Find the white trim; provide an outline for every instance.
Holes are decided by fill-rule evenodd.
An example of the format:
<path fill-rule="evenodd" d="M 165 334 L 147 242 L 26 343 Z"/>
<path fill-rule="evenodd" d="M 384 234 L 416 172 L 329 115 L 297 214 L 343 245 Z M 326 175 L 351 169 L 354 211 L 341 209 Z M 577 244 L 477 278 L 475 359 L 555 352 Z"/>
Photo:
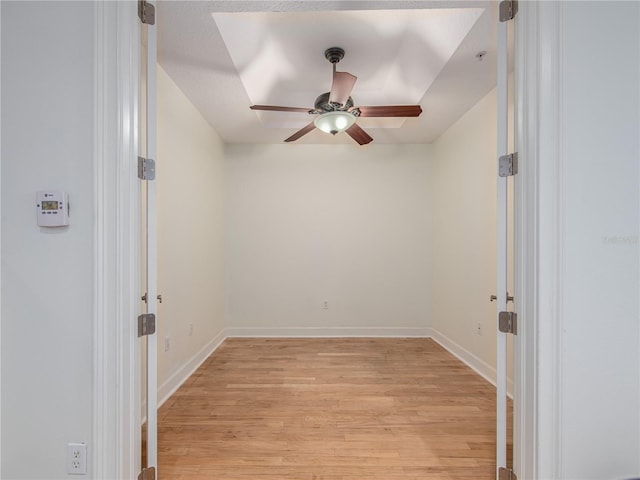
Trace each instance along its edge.
<path fill-rule="evenodd" d="M 552 480 L 562 478 L 561 397 L 562 373 L 559 368 L 561 364 L 562 321 L 563 236 L 561 139 L 562 113 L 560 109 L 562 90 L 562 2 L 520 2 L 520 11 L 516 17 L 516 95 L 517 125 L 516 140 L 520 158 L 520 171 L 516 179 L 516 294 L 519 301 L 519 332 L 515 344 L 516 402 L 514 406 L 514 467 L 519 478 Z"/>
<path fill-rule="evenodd" d="M 533 160 L 537 166 L 538 180 L 532 195 L 532 200 L 537 206 L 537 221 L 533 235 L 537 253 L 535 280 L 536 295 L 534 324 L 536 328 L 537 388 L 536 403 L 537 423 L 537 473 L 539 478 L 552 479 L 564 478 L 562 470 L 562 417 L 561 413 L 562 393 L 561 351 L 563 324 L 562 305 L 563 265 L 562 238 L 563 234 L 562 151 L 562 112 L 560 107 L 562 92 L 562 19 L 564 7 L 563 2 L 541 2 L 538 6 L 538 22 L 539 40 L 537 88 L 539 96 L 537 123 L 538 135 L 535 140 L 538 148 L 537 155 Z"/>
<path fill-rule="evenodd" d="M 139 68 L 139 26 L 137 20 L 137 4 L 133 2 L 95 2 L 95 64 L 94 197 L 96 221 L 94 228 L 94 335 L 93 442 L 91 449 L 93 479 L 136 479 L 140 466 L 140 429 L 135 427 L 139 419 L 139 362 L 139 344 L 135 332 L 135 320 L 139 307 L 139 189 L 137 178 Z"/>
<path fill-rule="evenodd" d="M 2 432 L 2 414 L 1 416 L 2 408 L 2 387 L 1 374 L 0 376 L 0 432 Z M 0 122 L 0 199 L 1 197 L 1 176 L 2 166 L 1 147 L 2 143 L 1 134 L 2 130 L 1 125 L 1 119 Z M 2 339 L 1 335 L 2 325 L 2 318 L 1 314 L 2 308 L 1 289 L 1 279 L 0 281 L 0 346 Z M 2 435 L 0 435 L 0 477 L 2 470 L 2 448 L 1 439 Z M 1 46 L 1 27 L 2 23 L 1 14 L 2 9 L 0 5 L 0 52 L 2 51 Z M 2 92 L 1 84 L 2 72 L 2 63 L 0 60 L 0 92 Z M 0 239 L 2 238 L 1 221 L 0 223 Z M 1 262 L 1 239 L 0 241 L 0 264 Z M 1 94 L 0 97 L 0 112 L 2 111 L 1 104 Z M 2 371 L 1 366 L 1 354 L 0 357 L 0 372 Z M 2 211 L 1 206 L 1 199 L 0 202 L 0 212 Z"/>
<path fill-rule="evenodd" d="M 449 338 L 437 330 L 430 328 L 430 337 L 450 353 L 456 357 L 494 386 L 496 386 L 496 369 L 481 359 L 471 352 Z M 514 388 L 513 379 L 507 378 L 507 395 L 513 399 L 513 390 Z"/>
<path fill-rule="evenodd" d="M 537 176 L 534 160 L 537 154 L 537 112 L 538 98 L 535 77 L 537 73 L 537 63 L 531 60 L 537 59 L 537 5 L 533 2 L 521 2 L 515 21 L 515 64 L 514 68 L 515 88 L 515 150 L 519 152 L 520 162 L 519 171 L 514 180 L 514 204 L 515 208 L 514 241 L 514 258 L 515 264 L 514 295 L 517 299 L 518 333 L 514 338 L 514 364 L 513 373 L 515 380 L 513 439 L 513 459 L 514 471 L 518 478 L 536 479 L 536 403 L 535 399 L 536 385 L 535 371 L 536 365 L 535 332 L 535 283 L 532 278 L 537 258 L 532 235 L 535 228 L 537 209 L 534 201 Z"/>
<path fill-rule="evenodd" d="M 507 333 L 499 331 L 499 312 L 507 311 L 507 297 L 508 239 L 508 185 L 507 178 L 498 176 L 496 183 L 496 294 L 496 315 L 495 320 L 496 330 L 496 374 L 495 378 L 496 392 L 496 479 L 500 479 L 499 469 L 507 466 L 507 397 L 508 393 L 507 380 Z M 508 33 L 509 23 L 499 21 L 496 17 L 497 24 L 497 158 L 508 153 L 508 108 L 509 86 L 508 45 Z M 496 159 L 496 175 L 498 168 L 498 159 Z"/>
<path fill-rule="evenodd" d="M 318 337 L 429 337 L 430 333 L 429 329 L 424 327 L 233 327 L 227 329 L 227 337 L 311 337 L 309 338 Z"/>
<path fill-rule="evenodd" d="M 178 370 L 174 373 L 164 382 L 160 386 L 158 390 L 158 408 L 168 400 L 180 387 L 218 348 L 222 344 L 226 338 L 224 331 L 222 331 L 210 341 Z"/>
<path fill-rule="evenodd" d="M 121 456 L 118 463 L 121 472 L 117 478 L 136 479 L 141 469 L 141 432 L 138 427 L 140 415 L 140 342 L 137 337 L 135 317 L 140 313 L 140 184 L 137 176 L 137 159 L 139 144 L 140 46 L 140 29 L 136 2 L 115 2 L 118 6 L 118 29 L 117 33 L 118 55 L 117 81 L 120 92 L 118 118 L 119 146 L 116 183 L 118 224 L 121 228 L 118 234 L 117 255 L 119 294 L 117 324 L 121 348 L 122 363 L 118 363 L 119 382 L 120 388 L 118 402 L 120 409 L 117 423 L 120 428 L 118 451 Z"/>
<path fill-rule="evenodd" d="M 144 26 L 143 30 L 146 34 L 146 56 L 143 60 L 146 64 L 146 72 L 145 105 L 146 109 L 145 122 L 146 138 L 143 143 L 145 147 L 145 156 L 150 159 L 156 160 L 156 169 L 160 168 L 157 155 L 157 24 Z M 146 467 L 156 469 L 156 475 L 160 477 L 158 469 L 157 422 L 158 398 L 158 332 L 146 337 L 146 420 Z M 157 183 L 149 180 L 146 184 L 146 230 L 145 246 L 146 252 L 146 293 L 147 297 L 146 312 L 150 314 L 155 314 L 158 322 L 162 320 L 158 314 L 158 258 L 157 237 L 158 233 L 157 224 Z M 157 8 L 156 2 L 149 0 L 150 4 Z"/>

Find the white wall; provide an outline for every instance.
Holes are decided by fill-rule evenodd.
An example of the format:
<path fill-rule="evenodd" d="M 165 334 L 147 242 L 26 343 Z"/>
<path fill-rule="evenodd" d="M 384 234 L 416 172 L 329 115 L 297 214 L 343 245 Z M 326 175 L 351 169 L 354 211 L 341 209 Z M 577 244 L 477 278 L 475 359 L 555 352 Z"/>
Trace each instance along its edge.
<path fill-rule="evenodd" d="M 561 5 L 561 60 L 559 102 L 560 116 L 560 209 L 563 229 L 560 233 L 561 282 L 560 286 L 562 321 L 559 341 L 561 389 L 559 419 L 561 446 L 560 476 L 564 479 L 594 479 L 640 476 L 640 285 L 639 281 L 640 157 L 640 4 L 636 2 L 568 2 Z"/>
<path fill-rule="evenodd" d="M 92 433 L 93 259 L 94 198 L 93 194 L 94 42 L 94 5 L 88 2 L 2 2 L 2 12 L 2 334 L 2 479 L 66 479 L 66 443 L 72 441 L 90 441 Z M 42 189 L 57 189 L 69 192 L 71 207 L 70 227 L 54 230 L 36 226 L 35 192 Z"/>
<path fill-rule="evenodd" d="M 374 145 L 368 147 L 283 145 L 279 146 L 227 146 L 226 155 L 228 178 L 227 235 L 229 326 L 232 334 L 367 334 L 430 334 L 488 378 L 495 379 L 496 307 L 488 300 L 496 285 L 496 94 L 494 89 L 430 146 L 399 147 Z M 331 302 L 328 311 L 321 308 L 324 298 Z M 477 335 L 477 322 L 481 322 L 482 334 Z"/>
<path fill-rule="evenodd" d="M 434 164 L 434 200 L 433 247 L 430 253 L 433 258 L 432 300 L 430 315 L 431 326 L 437 339 L 472 364 L 490 378 L 495 378 L 496 345 L 495 304 L 489 301 L 489 296 L 496 293 L 496 203 L 497 181 L 496 177 L 497 101 L 496 90 L 493 90 L 442 135 L 433 145 L 436 160 Z M 481 323 L 481 335 L 477 333 L 477 323 Z"/>
<path fill-rule="evenodd" d="M 497 90 L 493 89 L 433 143 L 434 159 L 434 236 L 431 253 L 433 260 L 432 277 L 433 299 L 429 316 L 434 338 L 490 380 L 495 382 L 496 352 L 496 303 L 489 300 L 490 295 L 496 293 L 497 165 Z M 514 264 L 512 242 L 510 237 L 508 265 L 509 269 L 508 289 L 510 296 L 514 294 L 512 272 Z M 509 81 L 509 113 L 511 121 L 513 114 L 513 86 Z M 508 212 L 513 215 L 513 189 L 510 178 Z M 512 363 L 508 361 L 509 392 L 512 391 Z M 511 342 L 508 338 L 508 358 L 512 356 Z M 510 126 L 509 136 L 511 144 L 513 130 Z M 481 332 L 477 332 L 478 322 Z"/>
<path fill-rule="evenodd" d="M 227 183 L 226 242 L 227 315 L 230 335 L 425 335 L 430 298 L 430 256 L 432 236 L 431 221 L 432 155 L 430 146 L 344 145 L 233 145 L 226 148 Z M 328 309 L 323 308 L 324 299 L 328 301 Z"/>
<path fill-rule="evenodd" d="M 224 151 L 219 137 L 161 67 L 158 67 L 158 152 L 157 175 L 158 201 L 158 290 L 164 300 L 159 306 L 159 353 L 158 364 L 159 400 L 163 401 L 200 364 L 223 339 L 225 324 L 224 312 L 223 241 Z M 168 352 L 163 348 L 166 336 L 170 340 Z"/>

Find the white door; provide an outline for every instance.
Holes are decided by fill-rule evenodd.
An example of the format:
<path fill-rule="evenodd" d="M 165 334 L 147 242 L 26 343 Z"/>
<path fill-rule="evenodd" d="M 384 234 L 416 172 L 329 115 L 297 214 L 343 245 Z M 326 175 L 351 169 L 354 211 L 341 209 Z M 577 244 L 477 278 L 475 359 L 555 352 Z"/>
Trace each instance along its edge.
<path fill-rule="evenodd" d="M 507 465 L 507 434 L 508 430 L 507 379 L 508 366 L 512 360 L 509 346 L 511 334 L 504 331 L 516 325 L 514 316 L 508 310 L 510 298 L 508 298 L 509 273 L 513 267 L 509 261 L 509 241 L 513 239 L 508 230 L 514 225 L 508 216 L 514 212 L 509 212 L 509 186 L 514 184 L 509 178 L 512 173 L 508 171 L 510 166 L 517 166 L 517 158 L 509 157 L 509 53 L 509 29 L 514 23 L 500 18 L 498 22 L 497 65 L 497 152 L 498 160 L 497 171 L 498 175 L 497 188 L 497 303 L 496 321 L 497 323 L 496 388 L 496 478 L 500 480 L 510 479 L 512 465 Z M 504 11 L 499 16 L 503 17 Z"/>
<path fill-rule="evenodd" d="M 142 345 L 142 394 L 144 409 L 143 416 L 146 420 L 143 430 L 142 470 L 141 480 L 157 479 L 157 334 L 155 325 L 149 328 L 148 332 L 139 332 Z M 143 176 L 142 195 L 143 212 L 142 239 L 143 263 L 142 270 L 144 297 L 146 316 L 144 320 L 151 325 L 158 322 L 157 261 L 157 227 L 155 166 L 147 161 L 144 175 L 139 170 L 139 175 Z M 155 161 L 157 157 L 156 124 L 157 113 L 156 82 L 157 59 L 156 24 L 142 24 L 142 74 L 140 118 L 141 144 L 140 152 L 142 157 Z M 155 2 L 147 2 L 147 8 L 155 7 Z"/>

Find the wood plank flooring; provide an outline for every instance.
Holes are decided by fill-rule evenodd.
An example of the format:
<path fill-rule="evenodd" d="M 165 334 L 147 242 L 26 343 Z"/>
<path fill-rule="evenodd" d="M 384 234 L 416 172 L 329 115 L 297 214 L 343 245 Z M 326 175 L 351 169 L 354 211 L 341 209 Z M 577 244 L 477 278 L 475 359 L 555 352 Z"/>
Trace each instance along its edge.
<path fill-rule="evenodd" d="M 493 479 L 495 470 L 495 388 L 430 339 L 358 338 L 322 339 L 235 339 L 227 340 L 159 410 L 159 479 L 164 480 L 340 480 Z"/>

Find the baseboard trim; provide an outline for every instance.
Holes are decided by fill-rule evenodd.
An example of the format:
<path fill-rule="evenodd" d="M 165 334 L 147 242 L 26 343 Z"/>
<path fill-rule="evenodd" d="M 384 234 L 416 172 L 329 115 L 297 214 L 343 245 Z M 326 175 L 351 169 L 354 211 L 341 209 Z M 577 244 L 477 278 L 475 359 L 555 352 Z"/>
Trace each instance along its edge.
<path fill-rule="evenodd" d="M 210 341 L 206 344 L 179 369 L 174 373 L 159 387 L 158 394 L 158 407 L 165 403 L 178 389 L 204 362 L 222 343 L 226 337 L 224 328 Z"/>
<path fill-rule="evenodd" d="M 429 337 L 429 329 L 422 327 L 236 327 L 227 329 L 226 333 L 228 337 L 297 337 L 301 338 L 310 337 L 420 337 Z"/>
<path fill-rule="evenodd" d="M 496 369 L 488 364 L 471 352 L 458 344 L 437 330 L 432 328 L 428 328 L 431 338 L 456 357 L 493 385 L 496 386 Z M 507 394 L 509 398 L 513 398 L 513 379 L 509 378 L 507 381 Z"/>

